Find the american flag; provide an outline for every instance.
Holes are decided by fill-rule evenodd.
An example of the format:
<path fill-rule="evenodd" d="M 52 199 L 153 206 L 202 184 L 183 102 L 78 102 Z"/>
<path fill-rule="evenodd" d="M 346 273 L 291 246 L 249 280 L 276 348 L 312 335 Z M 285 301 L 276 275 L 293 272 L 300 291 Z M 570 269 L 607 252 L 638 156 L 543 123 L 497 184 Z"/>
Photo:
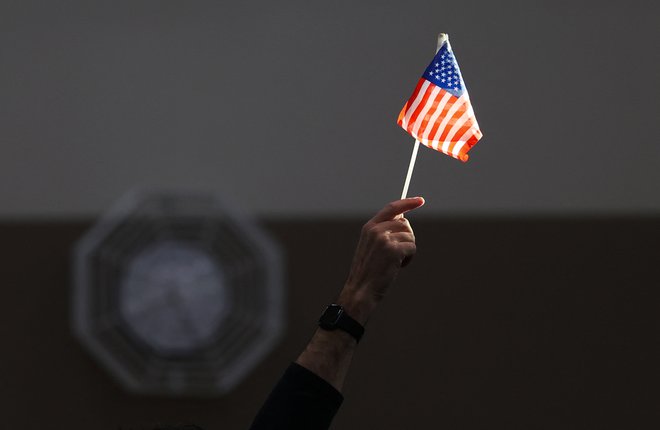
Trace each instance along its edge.
<path fill-rule="evenodd" d="M 467 153 L 482 137 L 459 67 L 448 40 L 445 35 L 444 42 L 418 82 L 414 92 L 401 111 L 398 118 L 398 124 L 422 144 L 465 162 L 469 158 Z"/>

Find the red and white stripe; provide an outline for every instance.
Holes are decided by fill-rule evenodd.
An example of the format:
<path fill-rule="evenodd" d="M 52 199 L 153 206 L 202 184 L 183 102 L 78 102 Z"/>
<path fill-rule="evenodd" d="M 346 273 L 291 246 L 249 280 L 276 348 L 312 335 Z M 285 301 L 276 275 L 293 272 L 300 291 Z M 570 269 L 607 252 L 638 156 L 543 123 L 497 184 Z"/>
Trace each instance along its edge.
<path fill-rule="evenodd" d="M 421 77 L 412 95 L 399 114 L 398 124 L 420 142 L 429 147 L 466 162 L 468 158 L 467 153 L 471 148 L 482 136 L 473 110 L 467 92 L 458 97 Z"/>

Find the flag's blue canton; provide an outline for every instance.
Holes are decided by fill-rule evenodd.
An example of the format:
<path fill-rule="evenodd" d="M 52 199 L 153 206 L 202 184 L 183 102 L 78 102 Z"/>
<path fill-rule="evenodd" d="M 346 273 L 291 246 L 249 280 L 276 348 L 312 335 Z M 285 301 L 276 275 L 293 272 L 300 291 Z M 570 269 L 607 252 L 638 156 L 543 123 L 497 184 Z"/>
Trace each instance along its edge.
<path fill-rule="evenodd" d="M 453 54 L 448 48 L 448 44 L 444 43 L 424 73 L 424 78 L 434 84 L 440 87 L 458 97 L 465 91 L 465 86 L 460 72 L 459 67 Z"/>

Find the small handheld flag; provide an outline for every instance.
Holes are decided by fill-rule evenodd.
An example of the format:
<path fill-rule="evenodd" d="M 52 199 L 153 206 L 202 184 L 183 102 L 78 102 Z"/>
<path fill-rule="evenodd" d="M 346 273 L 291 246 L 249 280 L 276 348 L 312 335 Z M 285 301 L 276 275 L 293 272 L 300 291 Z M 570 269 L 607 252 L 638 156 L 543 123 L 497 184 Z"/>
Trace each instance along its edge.
<path fill-rule="evenodd" d="M 467 153 L 482 137 L 459 67 L 446 34 L 441 34 L 438 41 L 438 51 L 420 79 L 412 95 L 399 114 L 398 124 L 422 144 L 465 162 L 469 158 Z"/>
<path fill-rule="evenodd" d="M 477 122 L 458 64 L 451 48 L 447 34 L 441 33 L 438 38 L 437 50 L 435 56 L 419 80 L 413 93 L 400 112 L 397 123 L 416 139 L 401 199 L 406 196 L 420 142 L 426 146 L 465 162 L 469 159 L 468 152 L 482 137 L 482 133 Z"/>

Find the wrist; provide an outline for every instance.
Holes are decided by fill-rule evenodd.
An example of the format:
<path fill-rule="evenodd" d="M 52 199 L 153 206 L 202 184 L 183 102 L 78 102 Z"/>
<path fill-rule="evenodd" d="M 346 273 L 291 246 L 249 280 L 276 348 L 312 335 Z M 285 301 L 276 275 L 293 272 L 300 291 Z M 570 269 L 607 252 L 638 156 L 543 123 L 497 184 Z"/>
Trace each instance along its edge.
<path fill-rule="evenodd" d="M 348 315 L 364 326 L 375 309 L 377 305 L 375 300 L 367 295 L 362 291 L 347 284 L 342 290 L 338 298 L 336 303 L 342 306 Z"/>

